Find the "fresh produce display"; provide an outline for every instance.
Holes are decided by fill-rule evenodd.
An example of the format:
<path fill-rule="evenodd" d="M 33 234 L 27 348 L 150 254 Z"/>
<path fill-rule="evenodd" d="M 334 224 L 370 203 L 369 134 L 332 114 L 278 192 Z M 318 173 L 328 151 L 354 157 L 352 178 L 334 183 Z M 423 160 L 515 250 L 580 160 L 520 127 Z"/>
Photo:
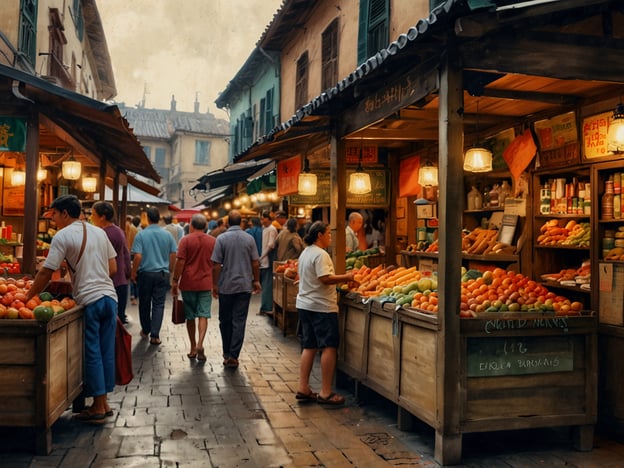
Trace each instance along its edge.
<path fill-rule="evenodd" d="M 16 279 L 11 277 L 9 278 L 0 277 L 0 319 L 34 319 L 47 321 L 57 314 L 59 314 L 76 306 L 75 302 L 72 298 L 66 297 L 60 300 L 52 299 L 52 295 L 48 292 L 44 292 L 39 295 L 27 301 L 27 292 L 32 284 L 32 280 L 27 278 Z"/>
<path fill-rule="evenodd" d="M 550 291 L 544 286 L 519 273 L 498 268 L 483 272 L 476 270 L 467 270 L 462 267 L 462 273 L 460 318 L 474 318 L 483 313 L 504 312 L 544 312 L 559 315 L 579 315 L 584 305 Z M 389 302 L 408 308 L 414 308 L 420 311 L 434 314 L 438 312 L 438 284 L 436 274 L 418 271 L 415 267 L 379 266 L 372 268 L 364 266 L 356 271 L 354 278 L 360 285 L 351 289 L 346 285 L 342 285 L 341 289 L 351 291 L 369 299 L 384 303 Z M 583 265 L 577 272 L 585 270 L 589 266 Z"/>
<path fill-rule="evenodd" d="M 379 255 L 379 249 L 376 247 L 362 251 L 363 250 L 357 250 L 346 253 L 346 269 L 349 270 L 361 268 L 363 266 L 368 264 L 367 261 L 369 257 Z"/>
<path fill-rule="evenodd" d="M 411 268 L 379 265 L 373 268 L 363 266 L 355 272 L 354 279 L 360 285 L 350 290 L 363 296 L 382 302 L 391 302 L 403 306 L 412 306 L 418 297 L 418 307 L 431 312 L 437 312 L 437 277 L 429 273 L 419 272 L 415 266 Z M 343 284 L 342 289 L 348 290 L 348 286 Z M 430 299 L 426 302 L 420 297 L 426 297 Z"/>
<path fill-rule="evenodd" d="M 478 317 L 480 313 L 503 312 L 552 312 L 556 315 L 579 315 L 584 305 L 580 302 L 574 301 L 550 291 L 544 286 L 519 273 L 498 268 L 491 271 L 487 271 L 478 276 L 475 272 L 473 277 L 462 276 L 469 279 L 462 282 L 460 316 L 466 318 Z"/>
<path fill-rule="evenodd" d="M 540 228 L 540 234 L 536 240 L 537 244 L 543 246 L 553 246 L 588 247 L 590 243 L 590 237 L 591 233 L 590 224 L 586 222 L 578 222 L 574 220 L 551 219 L 545 222 Z"/>
<path fill-rule="evenodd" d="M 295 258 L 291 260 L 288 260 L 275 266 L 274 272 L 279 273 L 283 273 L 285 277 L 295 280 L 298 280 L 298 262 Z"/>
<path fill-rule="evenodd" d="M 588 260 L 583 262 L 579 268 L 573 268 L 563 269 L 555 273 L 549 273 L 541 275 L 541 279 L 545 281 L 552 281 L 557 282 L 564 286 L 577 286 L 585 289 L 589 289 L 591 280 L 591 272 L 590 261 Z"/>
<path fill-rule="evenodd" d="M 7 261 L 5 260 L 0 259 L 0 272 L 2 272 L 8 274 L 20 274 L 21 270 L 20 263 L 16 261 L 10 260 Z"/>

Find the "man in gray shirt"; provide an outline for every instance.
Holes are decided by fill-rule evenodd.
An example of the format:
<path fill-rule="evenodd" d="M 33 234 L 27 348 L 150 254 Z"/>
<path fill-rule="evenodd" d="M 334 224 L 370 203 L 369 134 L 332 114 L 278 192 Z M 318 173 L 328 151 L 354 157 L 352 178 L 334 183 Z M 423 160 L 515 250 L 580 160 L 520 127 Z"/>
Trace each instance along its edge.
<path fill-rule="evenodd" d="M 237 368 L 239 364 L 238 358 L 243 344 L 251 294 L 255 294 L 261 291 L 259 276 L 259 258 L 257 249 L 254 239 L 241 229 L 241 216 L 238 211 L 234 210 L 229 213 L 228 222 L 229 227 L 225 232 L 218 236 L 211 259 L 213 263 L 213 286 L 212 291 L 213 297 L 219 299 L 219 324 L 222 340 L 224 366 L 231 368 Z"/>

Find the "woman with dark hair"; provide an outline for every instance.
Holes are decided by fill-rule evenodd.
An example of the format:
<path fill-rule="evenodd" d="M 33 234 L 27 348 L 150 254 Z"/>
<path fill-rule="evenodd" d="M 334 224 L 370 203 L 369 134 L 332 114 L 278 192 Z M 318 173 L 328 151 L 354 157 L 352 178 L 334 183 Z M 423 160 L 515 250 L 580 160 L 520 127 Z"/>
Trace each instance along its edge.
<path fill-rule="evenodd" d="M 331 231 L 326 223 L 318 221 L 312 224 L 304 240 L 308 246 L 300 255 L 298 264 L 299 282 L 299 289 L 296 302 L 301 328 L 301 339 L 302 349 L 299 385 L 296 399 L 300 401 L 316 401 L 320 404 L 335 405 L 343 405 L 346 399 L 332 391 L 332 383 L 337 361 L 337 348 L 339 343 L 338 312 L 337 294 L 335 284 L 354 281 L 354 275 L 350 273 L 339 275 L 335 274 L 331 257 L 325 249 L 331 245 Z M 310 388 L 309 379 L 317 350 L 321 350 L 321 389 L 317 394 Z"/>
<path fill-rule="evenodd" d="M 113 222 L 115 214 L 114 208 L 111 203 L 104 201 L 98 201 L 92 206 L 91 220 L 93 224 L 103 229 L 117 253 L 116 261 L 117 265 L 117 272 L 112 277 L 113 282 L 118 298 L 118 316 L 123 323 L 127 325 L 126 307 L 128 300 L 128 287 L 131 270 L 131 263 L 130 256 L 124 231 Z"/>

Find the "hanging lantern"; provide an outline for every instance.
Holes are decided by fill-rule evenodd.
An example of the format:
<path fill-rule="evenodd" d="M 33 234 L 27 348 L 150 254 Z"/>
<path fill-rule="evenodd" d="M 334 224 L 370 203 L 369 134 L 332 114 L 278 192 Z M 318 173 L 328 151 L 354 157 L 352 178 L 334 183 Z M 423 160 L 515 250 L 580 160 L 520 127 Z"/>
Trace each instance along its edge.
<path fill-rule="evenodd" d="M 15 168 L 12 172 L 11 175 L 11 185 L 14 186 L 21 186 L 25 185 L 25 173 L 23 170 Z"/>
<path fill-rule="evenodd" d="M 479 147 L 469 148 L 465 155 L 463 167 L 465 171 L 474 172 L 488 172 L 492 170 L 492 152 L 485 148 Z"/>
<path fill-rule="evenodd" d="M 47 179 L 47 170 L 45 169 L 38 169 L 37 174 L 37 181 L 41 182 Z"/>
<path fill-rule="evenodd" d="M 69 180 L 77 180 L 80 178 L 81 170 L 81 164 L 77 161 L 71 156 L 70 158 L 62 163 L 62 175 L 64 179 Z"/>
<path fill-rule="evenodd" d="M 438 186 L 438 168 L 434 166 L 428 161 L 419 169 L 418 178 L 418 184 L 422 186 Z"/>
<path fill-rule="evenodd" d="M 607 150 L 614 152 L 624 152 L 624 104 L 620 103 L 615 109 L 613 113 L 613 118 L 609 125 L 607 136 Z"/>
<path fill-rule="evenodd" d="M 353 194 L 360 195 L 370 193 L 372 190 L 370 175 L 363 170 L 362 163 L 362 151 L 360 147 L 359 161 L 355 172 L 350 175 L 349 182 L 348 191 Z"/>
<path fill-rule="evenodd" d="M 92 193 L 96 191 L 97 185 L 97 180 L 95 177 L 87 176 L 83 177 L 82 181 L 83 191 L 88 193 Z"/>
<path fill-rule="evenodd" d="M 307 158 L 305 158 L 304 167 L 303 172 L 300 173 L 298 177 L 298 192 L 300 195 L 309 196 L 316 195 L 317 189 L 317 178 L 316 174 L 310 173 L 309 162 Z"/>

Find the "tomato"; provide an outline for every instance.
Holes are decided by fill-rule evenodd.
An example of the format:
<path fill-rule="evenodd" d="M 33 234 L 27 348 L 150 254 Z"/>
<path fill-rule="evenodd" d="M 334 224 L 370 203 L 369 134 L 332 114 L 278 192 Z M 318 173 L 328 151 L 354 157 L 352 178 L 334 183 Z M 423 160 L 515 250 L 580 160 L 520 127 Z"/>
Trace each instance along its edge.
<path fill-rule="evenodd" d="M 18 309 L 19 318 L 24 319 L 34 319 L 34 315 L 33 311 L 24 306 L 19 308 Z"/>
<path fill-rule="evenodd" d="M 6 306 L 10 306 L 14 299 L 14 297 L 12 293 L 6 293 L 0 300 L 1 303 Z"/>
<path fill-rule="evenodd" d="M 4 283 L 0 283 L 0 294 L 5 294 L 8 290 L 8 288 L 6 284 Z"/>
<path fill-rule="evenodd" d="M 11 307 L 13 307 L 16 309 L 24 308 L 25 306 L 24 302 L 20 301 L 22 300 L 15 299 L 11 304 Z"/>
<path fill-rule="evenodd" d="M 39 305 L 39 303 L 34 297 L 27 301 L 25 305 L 30 309 L 33 310 Z"/>

